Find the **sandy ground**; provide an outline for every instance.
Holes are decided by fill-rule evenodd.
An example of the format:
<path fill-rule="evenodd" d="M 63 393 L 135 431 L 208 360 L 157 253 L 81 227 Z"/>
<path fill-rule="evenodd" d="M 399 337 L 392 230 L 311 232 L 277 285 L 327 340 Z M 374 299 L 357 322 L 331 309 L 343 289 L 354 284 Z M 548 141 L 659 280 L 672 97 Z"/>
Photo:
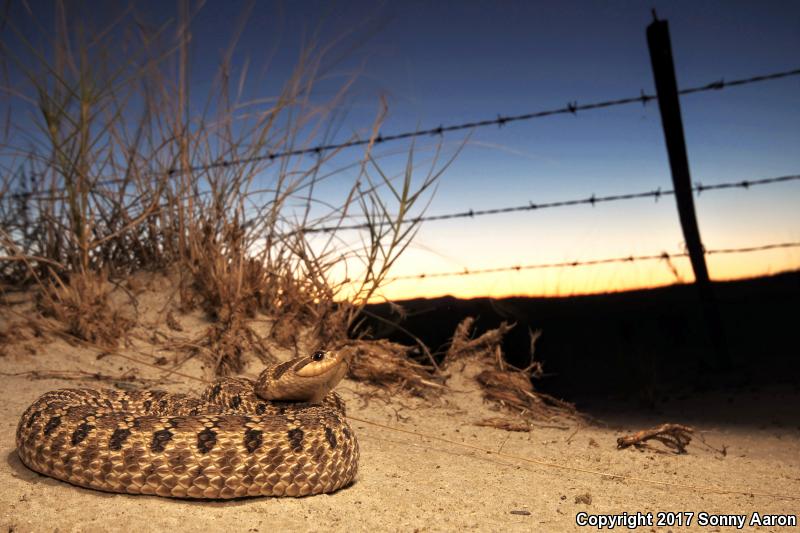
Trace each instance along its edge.
<path fill-rule="evenodd" d="M 158 378 L 164 371 L 142 366 L 113 352 L 98 359 L 98 351 L 57 341 L 32 341 L 8 347 L 0 358 L 0 478 L 0 531 L 116 531 L 120 530 L 241 531 L 553 531 L 598 530 L 576 525 L 576 516 L 626 513 L 666 513 L 694 513 L 691 527 L 639 527 L 643 531 L 735 531 L 734 527 L 699 527 L 699 513 L 720 514 L 788 514 L 800 514 L 800 392 L 796 389 L 715 394 L 674 400 L 658 414 L 632 411 L 628 406 L 608 404 L 592 412 L 606 422 L 605 426 L 534 427 L 528 434 L 474 426 L 474 421 L 499 414 L 481 400 L 480 394 L 466 377 L 456 373 L 448 384 L 454 389 L 433 406 L 411 398 L 363 401 L 366 386 L 346 380 L 338 389 L 346 399 L 362 452 L 357 483 L 334 494 L 300 498 L 260 498 L 231 501 L 187 501 L 155 497 L 109 494 L 81 488 L 36 474 L 22 465 L 15 452 L 14 433 L 21 412 L 43 392 L 60 387 L 99 386 L 96 382 L 55 379 L 31 379 L 30 375 L 9 375 L 26 371 L 96 371 L 118 376 L 132 368 L 139 377 Z M 698 434 L 684 455 L 669 454 L 659 443 L 646 450 L 616 450 L 617 436 L 668 421 L 693 424 Z M 177 392 L 199 391 L 204 385 L 175 375 L 163 388 Z M 140 342 L 120 352 L 143 361 L 161 354 Z M 634 481 L 558 468 L 553 465 L 640 478 Z M 204 376 L 200 363 L 192 360 L 181 370 L 189 375 Z M 773 531 L 798 529 L 747 526 L 745 530 Z M 520 457 L 515 459 L 479 451 L 466 445 Z M 669 482 L 665 487 L 644 480 Z M 742 491 L 721 494 L 711 490 Z"/>

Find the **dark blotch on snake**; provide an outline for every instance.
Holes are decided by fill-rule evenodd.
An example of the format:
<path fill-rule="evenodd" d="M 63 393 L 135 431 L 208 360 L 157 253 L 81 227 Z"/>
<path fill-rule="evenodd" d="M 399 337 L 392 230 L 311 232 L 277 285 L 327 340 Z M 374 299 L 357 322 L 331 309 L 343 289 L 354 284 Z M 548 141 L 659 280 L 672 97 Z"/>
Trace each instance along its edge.
<path fill-rule="evenodd" d="M 166 429 L 162 429 L 153 433 L 153 439 L 150 446 L 151 451 L 160 453 L 164 451 L 166 444 L 172 439 L 173 435 L 170 431 Z"/>
<path fill-rule="evenodd" d="M 266 411 L 267 405 L 264 403 L 258 403 L 256 407 L 256 414 L 262 415 L 260 414 L 262 414 Z"/>
<path fill-rule="evenodd" d="M 75 429 L 71 437 L 71 441 L 72 447 L 82 442 L 95 427 L 87 423 L 83 423 Z"/>
<path fill-rule="evenodd" d="M 296 428 L 288 431 L 287 435 L 293 450 L 297 452 L 302 451 L 303 442 L 304 434 L 301 428 Z"/>
<path fill-rule="evenodd" d="M 326 438 L 332 449 L 335 449 L 337 446 L 337 442 L 336 437 L 333 431 L 329 427 L 325 427 L 325 432 Z"/>
<path fill-rule="evenodd" d="M 121 428 L 117 428 L 110 437 L 109 442 L 109 449 L 115 451 L 119 451 L 124 443 L 132 432 L 128 429 Z"/>
<path fill-rule="evenodd" d="M 27 422 L 26 427 L 30 428 L 38 417 L 41 415 L 41 411 L 38 410 L 33 412 Z"/>
<path fill-rule="evenodd" d="M 211 428 L 207 428 L 197 434 L 197 446 L 198 450 L 202 453 L 207 453 L 213 449 L 216 443 L 216 439 L 217 435 Z"/>
<path fill-rule="evenodd" d="M 209 397 L 210 400 L 214 400 L 220 394 L 221 390 L 221 384 L 217 383 L 213 387 L 210 392 Z"/>
<path fill-rule="evenodd" d="M 254 429 L 247 429 L 244 435 L 244 444 L 248 452 L 252 453 L 259 448 L 262 444 L 263 440 L 262 435 L 262 431 Z"/>
<path fill-rule="evenodd" d="M 61 424 L 61 420 L 60 416 L 53 416 L 47 423 L 44 428 L 43 433 L 46 436 L 50 434 L 54 430 Z"/>
<path fill-rule="evenodd" d="M 145 412 L 149 412 L 151 409 L 152 404 L 152 400 L 145 400 L 143 403 L 143 407 Z"/>
<path fill-rule="evenodd" d="M 242 401 L 240 396 L 237 394 L 231 398 L 230 405 L 230 407 L 234 409 L 238 408 L 241 404 Z"/>

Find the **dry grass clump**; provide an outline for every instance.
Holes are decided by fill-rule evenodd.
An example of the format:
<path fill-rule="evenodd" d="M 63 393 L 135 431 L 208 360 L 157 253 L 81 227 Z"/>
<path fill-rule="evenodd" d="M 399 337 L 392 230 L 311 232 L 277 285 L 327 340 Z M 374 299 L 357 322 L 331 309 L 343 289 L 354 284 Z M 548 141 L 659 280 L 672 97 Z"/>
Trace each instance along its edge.
<path fill-rule="evenodd" d="M 238 372 L 243 368 L 243 354 L 252 352 L 263 362 L 275 361 L 266 349 L 266 341 L 247 325 L 247 321 L 260 313 L 273 317 L 268 339 L 281 347 L 291 349 L 298 355 L 300 348 L 302 331 L 310 329 L 316 345 L 325 345 L 341 342 L 347 336 L 347 302 L 336 306 L 333 301 L 334 293 L 319 275 L 310 274 L 307 269 L 303 277 L 299 277 L 285 256 L 273 258 L 250 254 L 245 232 L 236 219 L 224 226 L 219 233 L 209 229 L 210 224 L 207 220 L 200 231 L 189 233 L 190 258 L 188 262 L 190 275 L 181 293 L 181 306 L 185 311 L 199 304 L 214 323 L 207 331 L 207 336 L 195 342 L 208 349 L 202 351 L 220 376 Z"/>
<path fill-rule="evenodd" d="M 470 366 L 473 377 L 483 391 L 483 397 L 520 418 L 522 420 L 512 420 L 505 418 L 487 419 L 479 424 L 515 431 L 523 431 L 524 420 L 550 420 L 561 417 L 571 418 L 580 417 L 574 405 L 547 394 L 535 390 L 531 380 L 541 375 L 541 364 L 534 361 L 527 368 L 521 369 L 512 366 L 505 362 L 501 346 L 503 337 L 513 326 L 504 322 L 498 328 L 488 331 L 476 338 L 471 338 L 475 318 L 467 317 L 456 328 L 450 347 L 445 355 L 444 366 L 448 367 L 458 360 L 465 366 Z M 531 332 L 531 349 L 540 333 Z"/>
<path fill-rule="evenodd" d="M 414 236 L 434 183 L 453 159 L 440 164 L 437 150 L 428 174 L 417 179 L 411 146 L 405 172 L 397 176 L 383 172 L 372 152 L 386 108 L 380 109 L 370 131 L 358 134 L 358 140 L 371 139 L 356 166 L 335 161 L 337 149 L 301 154 L 306 147 L 332 143 L 330 126 L 352 80 L 344 80 L 341 91 L 324 98 L 313 88 L 325 71 L 325 56 L 339 51 L 312 43 L 303 49 L 279 93 L 247 100 L 249 63 L 233 66 L 235 45 L 245 26 L 235 28 L 208 94 L 192 83 L 190 53 L 192 13 L 181 7 L 177 18 L 163 25 L 143 25 L 133 6 L 115 15 L 109 27 L 97 27 L 94 11 L 82 5 L 54 2 L 56 27 L 41 40 L 25 34 L 31 12 L 11 6 L 0 41 L 12 109 L 31 119 L 19 122 L 6 117 L 15 134 L 0 141 L 0 282 L 13 286 L 39 285 L 39 310 L 63 323 L 71 334 L 88 341 L 113 346 L 132 323 L 112 306 L 103 279 L 120 279 L 142 270 L 178 272 L 181 308 L 202 307 L 211 323 L 205 336 L 193 343 L 218 373 L 238 372 L 249 352 L 268 359 L 263 340 L 246 323 L 259 312 L 275 319 L 271 341 L 297 349 L 299 331 L 310 326 L 322 345 L 343 341 L 362 307 L 376 294 L 393 264 Z M 344 238 L 335 229 L 357 217 L 368 226 L 359 242 Z M 339 198 L 318 197 L 324 180 L 347 174 Z M 315 234 L 321 225 L 335 230 Z M 404 376 L 414 366 L 401 366 Z"/>
<path fill-rule="evenodd" d="M 535 419 L 551 419 L 560 417 L 575 418 L 578 414 L 574 405 L 539 391 L 535 391 L 531 382 L 531 375 L 529 369 L 518 369 L 506 364 L 498 364 L 495 368 L 485 370 L 477 374 L 476 379 L 483 389 L 485 398 L 507 408 L 523 417 L 531 417 Z"/>
<path fill-rule="evenodd" d="M 38 307 L 45 316 L 54 318 L 65 326 L 65 332 L 82 340 L 110 348 L 116 348 L 125 335 L 135 324 L 135 318 L 113 302 L 111 296 L 113 287 L 108 281 L 105 275 L 88 272 L 84 274 L 72 274 L 64 281 L 58 276 L 53 276 L 42 284 L 37 295 Z"/>
<path fill-rule="evenodd" d="M 427 397 L 440 393 L 444 388 L 439 377 L 434 374 L 429 367 L 417 363 L 408 356 L 415 348 L 398 344 L 383 339 L 374 341 L 362 340 L 351 344 L 344 349 L 350 352 L 350 365 L 349 376 L 356 380 L 372 384 L 384 389 L 391 394 L 400 391 L 406 392 L 419 397 Z"/>
<path fill-rule="evenodd" d="M 444 359 L 445 364 L 452 364 L 454 361 L 478 357 L 484 357 L 487 353 L 492 354 L 499 350 L 503 338 L 507 332 L 513 329 L 514 325 L 510 325 L 505 322 L 501 323 L 499 327 L 493 330 L 488 331 L 476 338 L 471 338 L 475 320 L 475 317 L 467 317 L 459 323 L 454 333 Z"/>
<path fill-rule="evenodd" d="M 271 354 L 264 340 L 253 329 L 248 326 L 247 322 L 241 314 L 232 314 L 227 319 L 216 321 L 197 339 L 186 345 L 192 353 L 199 353 L 202 358 L 211 364 L 215 375 L 225 376 L 238 373 L 244 370 L 247 354 L 254 354 L 261 362 L 266 363 L 277 362 L 276 358 Z"/>

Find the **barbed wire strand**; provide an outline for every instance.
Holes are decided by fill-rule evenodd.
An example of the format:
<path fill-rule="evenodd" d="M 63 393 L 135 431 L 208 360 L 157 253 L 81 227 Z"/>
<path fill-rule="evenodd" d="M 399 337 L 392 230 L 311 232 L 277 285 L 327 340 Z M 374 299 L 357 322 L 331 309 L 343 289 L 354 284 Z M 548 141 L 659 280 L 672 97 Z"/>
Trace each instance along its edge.
<path fill-rule="evenodd" d="M 239 159 L 223 159 L 203 165 L 190 166 L 182 169 L 170 168 L 166 170 L 167 177 L 187 172 L 200 172 L 216 168 L 248 164 L 288 157 L 313 154 L 318 155 L 329 151 L 381 143 L 424 136 L 437 135 L 457 131 L 492 126 L 502 127 L 510 123 L 531 120 L 550 116 L 567 114 L 576 115 L 578 111 L 585 111 L 639 103 L 645 105 L 658 97 L 653 94 L 646 94 L 642 88 L 639 95 L 579 105 L 577 101 L 570 101 L 563 107 L 515 115 L 498 115 L 494 118 L 449 125 L 441 125 L 437 127 L 386 135 L 378 134 L 376 138 L 356 139 L 340 143 L 327 144 L 304 148 L 275 152 Z M 775 80 L 800 75 L 800 68 L 761 75 L 727 81 L 723 78 L 706 84 L 679 90 L 679 95 L 685 95 L 720 90 L 730 87 Z M 98 186 L 111 185 L 122 182 L 121 178 L 99 181 Z M 26 192 L 10 194 L 10 197 L 25 197 Z M 51 193 L 60 190 L 54 188 Z"/>
<path fill-rule="evenodd" d="M 663 196 L 675 195 L 673 189 L 663 190 L 659 189 L 633 193 L 599 196 L 594 195 L 584 198 L 539 203 L 529 202 L 528 204 L 496 208 L 464 211 L 445 214 L 414 217 L 404 221 L 408 223 L 415 223 L 463 218 L 471 218 L 515 212 L 557 208 L 581 205 L 589 205 L 645 198 L 653 198 L 657 201 Z M 708 191 L 737 188 L 746 189 L 757 186 L 800 180 L 800 175 L 788 175 L 784 176 L 752 180 L 740 180 L 707 185 L 698 183 L 691 189 L 698 194 Z M 326 233 L 343 230 L 369 229 L 377 224 L 360 223 L 356 224 L 297 229 L 288 235 L 299 233 Z"/>
<path fill-rule="evenodd" d="M 405 224 L 478 217 L 528 211 L 585 205 L 594 206 L 598 204 L 647 198 L 653 198 L 656 202 L 663 196 L 669 196 L 674 195 L 674 189 L 661 190 L 660 188 L 641 192 L 598 196 L 594 194 L 588 197 L 539 203 L 530 202 L 522 205 L 485 209 L 471 209 L 466 211 L 436 215 L 413 217 L 406 220 Z M 731 189 L 743 189 L 747 190 L 754 187 L 800 180 L 800 174 L 749 180 L 738 180 L 706 185 L 698 182 L 692 189 L 699 195 L 708 191 Z M 349 224 L 314 227 L 304 227 L 280 234 L 281 239 L 300 234 L 327 233 L 340 231 L 368 229 L 376 224 L 380 226 L 387 224 L 386 221 L 372 224 L 367 223 Z M 254 219 L 246 219 L 243 223 L 243 227 L 249 227 Z M 170 207 L 166 205 L 159 205 L 159 209 Z"/>
<path fill-rule="evenodd" d="M 451 125 L 387 135 L 378 134 L 374 139 L 368 138 L 286 151 L 240 159 L 219 161 L 186 169 L 169 169 L 168 174 L 172 175 L 186 170 L 195 172 L 217 167 L 226 167 L 231 165 L 246 164 L 272 159 L 303 155 L 315 154 L 373 143 L 377 144 L 421 136 L 440 135 L 450 132 L 490 126 L 501 127 L 509 123 L 562 114 L 577 114 L 577 112 L 636 103 L 646 105 L 649 101 L 657 99 L 657 95 L 647 94 L 642 89 L 638 96 L 614 99 L 586 104 L 579 104 L 575 101 L 568 102 L 565 107 L 516 115 L 498 116 L 493 119 L 488 119 Z M 722 79 L 703 85 L 680 90 L 679 94 L 692 94 L 702 92 L 720 90 L 730 87 L 762 82 L 800 75 L 800 68 L 796 69 L 728 81 Z"/>
<path fill-rule="evenodd" d="M 533 264 L 477 269 L 465 269 L 461 271 L 440 272 L 398 276 L 387 278 L 387 281 L 412 280 L 473 275 L 504 272 L 557 268 L 569 268 L 617 263 L 629 263 L 645 261 L 662 260 L 668 261 L 675 258 L 689 257 L 688 252 L 681 252 L 671 253 L 663 252 L 659 254 L 606 258 L 581 261 L 569 261 Z M 800 241 L 792 242 L 773 243 L 759 246 L 705 250 L 705 255 L 714 255 L 744 253 L 749 253 L 776 249 L 800 247 Z"/>

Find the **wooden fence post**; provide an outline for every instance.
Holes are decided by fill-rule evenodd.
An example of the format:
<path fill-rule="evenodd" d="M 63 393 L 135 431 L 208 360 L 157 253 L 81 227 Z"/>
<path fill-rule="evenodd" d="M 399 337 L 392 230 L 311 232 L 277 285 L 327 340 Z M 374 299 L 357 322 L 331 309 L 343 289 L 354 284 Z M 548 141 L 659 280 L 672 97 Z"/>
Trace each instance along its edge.
<path fill-rule="evenodd" d="M 658 99 L 659 106 L 681 226 L 693 269 L 708 333 L 715 353 L 716 367 L 723 368 L 729 366 L 730 362 L 720 315 L 706 265 L 704 249 L 702 244 L 693 201 L 691 180 L 680 109 L 680 105 L 667 21 L 658 19 L 653 11 L 654 20 L 647 28 L 647 39 Z"/>

